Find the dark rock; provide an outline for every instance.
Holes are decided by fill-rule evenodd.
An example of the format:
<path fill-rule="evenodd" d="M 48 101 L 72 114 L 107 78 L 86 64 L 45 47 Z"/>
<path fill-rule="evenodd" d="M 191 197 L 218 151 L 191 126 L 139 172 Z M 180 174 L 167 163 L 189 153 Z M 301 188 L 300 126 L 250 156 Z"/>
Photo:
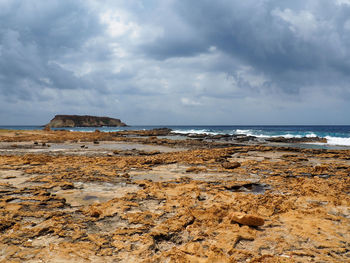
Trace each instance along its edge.
<path fill-rule="evenodd" d="M 75 188 L 73 183 L 69 182 L 64 182 L 60 185 L 62 190 L 74 189 Z"/>
<path fill-rule="evenodd" d="M 232 135 L 226 134 L 220 134 L 216 135 L 212 135 L 211 138 L 212 139 L 216 139 L 220 140 L 221 139 L 232 138 Z"/>
<path fill-rule="evenodd" d="M 205 138 L 209 137 L 208 134 L 199 134 L 191 133 L 186 135 L 188 136 L 186 137 L 193 138 Z"/>
<path fill-rule="evenodd" d="M 234 140 L 238 142 L 245 142 L 252 141 L 256 140 L 256 137 L 254 136 L 240 135 L 236 135 L 238 136 L 234 136 Z"/>
<path fill-rule="evenodd" d="M 169 134 L 172 130 L 168 128 L 156 128 L 158 129 L 153 129 L 148 133 L 152 136 L 165 136 L 169 135 Z"/>
<path fill-rule="evenodd" d="M 294 138 L 276 137 L 272 137 L 274 138 L 269 138 L 265 140 L 270 142 L 285 143 L 307 143 L 312 142 L 327 143 L 327 139 L 326 138 L 316 137 L 310 137 Z"/>
<path fill-rule="evenodd" d="M 237 184 L 232 184 L 232 186 L 229 182 L 225 187 L 225 189 L 234 192 L 249 192 L 257 194 L 262 194 L 267 190 L 271 189 L 270 185 L 264 184 L 255 183 Z"/>
<path fill-rule="evenodd" d="M 167 128 L 154 128 L 156 129 L 148 130 L 136 130 L 124 131 L 120 131 L 115 133 L 115 136 L 124 136 L 122 135 L 131 136 L 153 136 L 149 138 L 152 139 L 157 139 L 156 135 L 157 136 L 165 136 L 169 135 L 172 131 L 171 129 Z"/>

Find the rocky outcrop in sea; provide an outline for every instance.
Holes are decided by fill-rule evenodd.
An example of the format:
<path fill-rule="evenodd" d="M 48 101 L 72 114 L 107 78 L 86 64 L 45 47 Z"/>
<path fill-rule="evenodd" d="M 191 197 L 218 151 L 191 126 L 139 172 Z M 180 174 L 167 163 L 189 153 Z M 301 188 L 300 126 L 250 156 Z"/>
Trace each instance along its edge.
<path fill-rule="evenodd" d="M 106 126 L 113 127 L 128 126 L 124 123 L 120 121 L 122 120 L 108 117 L 101 117 L 85 115 L 81 116 L 82 115 L 57 115 L 50 121 L 51 122 L 45 126 L 48 127 L 54 128 L 69 127 L 99 127 Z"/>

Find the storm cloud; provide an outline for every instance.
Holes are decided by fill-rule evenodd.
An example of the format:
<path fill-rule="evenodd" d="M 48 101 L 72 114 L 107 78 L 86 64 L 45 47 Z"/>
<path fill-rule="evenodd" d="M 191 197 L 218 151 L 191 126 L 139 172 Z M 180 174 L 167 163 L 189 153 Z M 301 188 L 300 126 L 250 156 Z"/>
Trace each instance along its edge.
<path fill-rule="evenodd" d="M 349 124 L 350 100 L 350 1 L 345 0 L 329 1 L 277 1 L 269 0 L 251 1 L 206 0 L 196 1 L 153 0 L 149 1 L 58 1 L 0 0 L 0 124 L 44 124 L 55 114 L 81 114 L 104 115 L 120 118 L 130 124 L 327 124 Z"/>

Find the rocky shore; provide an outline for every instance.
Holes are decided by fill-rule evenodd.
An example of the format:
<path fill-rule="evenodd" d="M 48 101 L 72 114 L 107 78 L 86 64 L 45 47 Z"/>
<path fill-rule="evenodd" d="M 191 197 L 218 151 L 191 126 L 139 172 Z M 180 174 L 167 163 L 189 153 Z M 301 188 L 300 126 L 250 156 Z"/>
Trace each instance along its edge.
<path fill-rule="evenodd" d="M 284 141 L 289 144 L 285 147 L 244 135 L 230 136 L 175 134 L 166 129 L 147 131 L 112 132 L 108 133 L 96 131 L 91 133 L 60 131 L 0 131 L 0 262 L 348 262 L 350 258 L 350 150 L 301 149 L 293 147 L 294 141 Z"/>

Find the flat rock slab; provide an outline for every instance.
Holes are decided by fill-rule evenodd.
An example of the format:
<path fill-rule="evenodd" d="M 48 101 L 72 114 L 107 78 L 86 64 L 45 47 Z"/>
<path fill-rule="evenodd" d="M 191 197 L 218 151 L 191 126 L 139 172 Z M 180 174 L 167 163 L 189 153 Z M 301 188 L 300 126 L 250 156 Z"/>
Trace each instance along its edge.
<path fill-rule="evenodd" d="M 83 206 L 93 204 L 106 202 L 114 198 L 118 198 L 122 197 L 127 194 L 137 192 L 140 188 L 136 185 L 132 184 L 120 183 L 116 184 L 106 183 L 105 182 L 101 183 L 83 183 L 79 182 L 74 184 L 76 187 L 74 189 L 60 190 L 56 192 L 54 191 L 55 194 L 60 197 L 65 198 L 66 202 L 70 204 L 72 207 Z"/>

